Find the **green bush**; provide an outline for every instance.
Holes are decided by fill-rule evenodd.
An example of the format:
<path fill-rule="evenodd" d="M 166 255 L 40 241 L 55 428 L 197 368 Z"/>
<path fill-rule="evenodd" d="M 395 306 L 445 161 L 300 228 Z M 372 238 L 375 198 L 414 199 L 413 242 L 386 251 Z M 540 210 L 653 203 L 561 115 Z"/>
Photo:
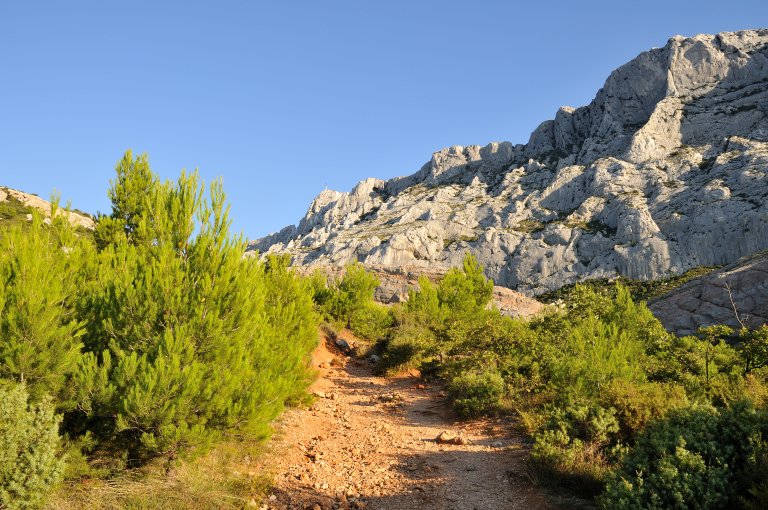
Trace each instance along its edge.
<path fill-rule="evenodd" d="M 80 289 L 77 312 L 87 326 L 83 340 L 87 352 L 76 376 L 81 395 L 78 411 L 67 417 L 68 431 L 75 434 L 90 430 L 115 451 L 127 451 L 129 458 L 140 460 L 161 454 L 173 458 L 179 453 L 199 452 L 225 432 L 239 430 L 258 435 L 267 434 L 269 425 L 286 403 L 298 400 L 309 381 L 308 354 L 318 341 L 309 288 L 287 269 L 285 260 L 274 258 L 265 263 L 244 256 L 245 242 L 229 234 L 230 221 L 221 184 L 215 181 L 206 194 L 196 175 L 182 174 L 177 183 L 161 183 L 149 178 L 148 191 L 144 185 L 120 189 L 137 180 L 145 184 L 143 159 L 128 161 L 130 154 L 118 166 L 118 179 L 110 193 L 115 208 L 109 220 L 121 226 L 102 236 L 103 245 L 89 271 L 88 282 Z"/>
<path fill-rule="evenodd" d="M 683 388 L 675 384 L 639 383 L 623 379 L 614 379 L 603 387 L 597 399 L 593 399 L 583 396 L 574 398 L 564 397 L 569 394 L 565 391 L 556 402 L 538 410 L 545 417 L 544 424 L 535 432 L 531 460 L 534 467 L 548 476 L 573 487 L 576 491 L 589 496 L 597 495 L 602 489 L 606 479 L 624 453 L 631 449 L 638 433 L 651 423 L 662 418 L 673 410 L 687 406 L 688 402 Z"/>
<path fill-rule="evenodd" d="M 748 374 L 755 371 L 759 371 L 768 366 L 768 325 L 763 325 L 758 328 L 751 330 L 744 328 L 740 331 L 737 349 L 742 362 L 744 374 Z"/>
<path fill-rule="evenodd" d="M 535 442 L 531 457 L 534 467 L 544 474 L 570 484 L 584 494 L 596 495 L 623 452 L 630 448 L 637 433 L 649 423 L 663 416 L 668 410 L 688 405 L 684 388 L 672 382 L 647 381 L 657 369 L 654 355 L 670 346 L 669 336 L 643 304 L 634 304 L 626 288 L 618 286 L 612 294 L 602 294 L 587 286 L 576 286 L 572 292 L 571 308 L 561 317 L 543 317 L 534 326 L 542 339 L 551 339 L 559 352 L 539 350 L 538 358 L 544 363 L 541 372 L 546 383 L 537 389 L 540 395 L 550 395 L 550 399 L 534 405 L 523 412 L 532 425 Z"/>
<path fill-rule="evenodd" d="M 380 285 L 379 280 L 365 270 L 362 264 L 356 262 L 347 265 L 343 278 L 332 286 L 333 292 L 331 296 L 327 301 L 326 308 L 330 316 L 341 322 L 343 326 L 350 327 L 354 315 L 373 303 L 373 291 Z"/>
<path fill-rule="evenodd" d="M 264 303 L 266 317 L 269 327 L 262 333 L 269 339 L 268 348 L 268 358 L 255 357 L 254 361 L 270 363 L 269 368 L 264 370 L 267 374 L 280 374 L 273 378 L 273 383 L 284 385 L 278 390 L 285 395 L 285 403 L 296 404 L 307 399 L 306 389 L 314 377 L 309 368 L 309 353 L 318 345 L 318 317 L 314 311 L 311 286 L 289 269 L 289 259 L 285 257 L 269 256 L 266 262 L 263 285 L 267 288 L 267 297 Z M 274 357 L 276 353 L 281 353 L 279 358 Z"/>
<path fill-rule="evenodd" d="M 610 477 L 606 490 L 599 500 L 602 507 L 608 509 L 724 509 L 737 507 L 741 494 L 747 494 L 748 487 L 743 483 L 750 478 L 745 475 L 753 470 L 762 441 L 761 424 L 766 419 L 748 405 L 736 404 L 730 408 L 718 410 L 710 407 L 693 408 L 672 412 L 667 419 L 651 424 L 638 436 L 635 448 L 624 458 L 618 471 Z"/>
<path fill-rule="evenodd" d="M 454 378 L 450 381 L 449 390 L 455 409 L 462 417 L 473 417 L 491 413 L 497 410 L 505 393 L 505 383 L 502 376 L 492 370 L 480 373 L 469 373 Z"/>
<path fill-rule="evenodd" d="M 596 396 L 611 380 L 620 379 L 635 382 L 645 381 L 645 374 L 638 360 L 644 353 L 643 345 L 626 330 L 613 323 L 607 323 L 595 317 L 590 317 L 572 328 L 563 354 L 553 365 L 553 379 L 557 386 L 579 395 Z"/>
<path fill-rule="evenodd" d="M 653 382 L 642 384 L 637 384 L 621 379 L 615 379 L 603 389 L 599 397 L 602 406 L 614 410 L 619 426 L 619 439 L 629 445 L 634 441 L 635 435 L 649 424 L 662 418 L 671 410 L 687 407 L 689 403 L 685 390 L 682 386 L 672 383 L 661 383 Z"/>
<path fill-rule="evenodd" d="M 393 326 L 394 320 L 390 311 L 386 306 L 377 304 L 371 302 L 357 309 L 352 313 L 349 326 L 352 331 L 359 337 L 366 340 L 377 341 L 385 338 Z"/>
<path fill-rule="evenodd" d="M 437 325 L 442 321 L 443 317 L 440 306 L 440 301 L 437 288 L 428 278 L 421 276 L 418 280 L 419 287 L 418 290 L 413 289 L 409 290 L 408 299 L 404 305 L 404 309 L 410 318 L 419 323 Z"/>
<path fill-rule="evenodd" d="M 33 509 L 41 506 L 49 490 L 60 479 L 64 463 L 56 456 L 59 444 L 58 427 L 60 419 L 54 415 L 54 407 L 47 398 L 34 405 L 28 404 L 28 395 L 22 384 L 0 386 L 0 508 L 12 510 Z"/>
<path fill-rule="evenodd" d="M 493 291 L 493 282 L 485 277 L 483 269 L 475 257 L 468 253 L 463 259 L 462 268 L 452 268 L 443 278 L 437 288 L 437 293 L 440 305 L 453 312 L 460 313 L 472 312 L 485 307 L 491 299 Z"/>
<path fill-rule="evenodd" d="M 486 308 L 492 296 L 493 282 L 485 278 L 482 268 L 469 253 L 464 259 L 462 268 L 452 268 L 436 286 L 425 277 L 419 278 L 419 291 L 411 290 L 407 301 L 400 312 L 395 314 L 395 325 L 387 348 L 389 355 L 385 352 L 385 363 L 389 359 L 392 365 L 411 366 L 427 362 L 436 362 L 441 365 L 450 358 L 454 349 L 462 349 L 461 345 L 473 345 L 482 334 L 487 314 Z M 417 337 L 410 338 L 415 332 Z M 498 316 L 498 311 L 492 312 Z"/>
<path fill-rule="evenodd" d="M 316 308 L 325 321 L 334 319 L 330 314 L 330 303 L 333 298 L 335 293 L 335 288 L 330 287 L 327 275 L 320 270 L 316 269 L 311 275 L 306 278 L 306 282 Z"/>
<path fill-rule="evenodd" d="M 536 470 L 562 483 L 569 485 L 581 494 L 593 496 L 599 493 L 612 464 L 624 452 L 625 447 L 616 437 L 620 429 L 615 410 L 585 401 L 572 400 L 547 409 L 548 420 L 542 428 L 534 434 L 534 444 L 531 454 L 531 463 Z"/>
<path fill-rule="evenodd" d="M 385 372 L 393 373 L 412 368 L 418 368 L 425 362 L 431 359 L 437 349 L 437 345 L 434 333 L 427 327 L 412 321 L 408 321 L 398 324 L 391 337 L 386 342 L 386 348 L 383 353 L 380 368 Z"/>

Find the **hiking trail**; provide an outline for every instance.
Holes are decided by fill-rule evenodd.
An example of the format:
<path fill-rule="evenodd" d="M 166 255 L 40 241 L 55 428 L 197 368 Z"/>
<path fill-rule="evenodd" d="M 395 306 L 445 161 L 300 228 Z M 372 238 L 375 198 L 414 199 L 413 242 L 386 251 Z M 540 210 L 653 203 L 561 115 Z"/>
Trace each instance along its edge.
<path fill-rule="evenodd" d="M 260 509 L 305 509 L 440 510 L 543 509 L 554 508 L 540 489 L 533 486 L 526 475 L 525 461 L 527 449 L 522 437 L 514 433 L 508 420 L 496 419 L 459 420 L 453 413 L 442 388 L 434 384 L 425 384 L 414 373 L 388 378 L 375 376 L 367 362 L 347 357 L 338 351 L 331 340 L 321 336 L 321 345 L 313 354 L 313 364 L 321 373 L 311 389 L 317 399 L 309 409 L 289 409 L 275 425 L 276 433 L 262 462 L 265 470 L 273 476 L 273 487 Z M 447 444 L 435 439 L 444 432 Z"/>

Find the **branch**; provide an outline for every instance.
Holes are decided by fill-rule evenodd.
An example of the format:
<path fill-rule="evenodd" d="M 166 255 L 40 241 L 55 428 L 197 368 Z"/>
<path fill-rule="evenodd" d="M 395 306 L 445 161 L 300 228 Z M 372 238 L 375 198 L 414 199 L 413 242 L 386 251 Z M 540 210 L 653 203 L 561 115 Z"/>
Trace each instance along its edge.
<path fill-rule="evenodd" d="M 729 283 L 725 281 L 725 287 L 727 291 L 732 308 L 734 312 L 735 317 L 742 329 L 747 329 L 747 327 L 739 314 L 735 303 L 733 297 L 731 288 Z"/>

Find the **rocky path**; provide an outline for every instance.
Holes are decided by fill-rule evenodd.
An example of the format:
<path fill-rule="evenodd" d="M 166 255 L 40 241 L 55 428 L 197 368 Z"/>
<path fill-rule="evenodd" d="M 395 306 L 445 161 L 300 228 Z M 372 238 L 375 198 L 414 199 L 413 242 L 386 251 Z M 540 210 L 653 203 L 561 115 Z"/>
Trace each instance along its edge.
<path fill-rule="evenodd" d="M 277 432 L 262 462 L 274 478 L 274 487 L 261 509 L 348 509 L 365 508 L 381 510 L 426 509 L 466 510 L 519 509 L 535 510 L 550 508 L 545 497 L 527 481 L 524 463 L 526 451 L 519 437 L 511 434 L 509 425 L 497 420 L 457 421 L 453 415 L 440 388 L 423 384 L 415 377 L 382 378 L 374 376 L 366 364 L 322 348 L 314 356 L 322 375 L 312 388 L 318 398 L 310 409 L 289 410 L 277 425 Z M 444 431 L 448 444 L 435 440 Z"/>

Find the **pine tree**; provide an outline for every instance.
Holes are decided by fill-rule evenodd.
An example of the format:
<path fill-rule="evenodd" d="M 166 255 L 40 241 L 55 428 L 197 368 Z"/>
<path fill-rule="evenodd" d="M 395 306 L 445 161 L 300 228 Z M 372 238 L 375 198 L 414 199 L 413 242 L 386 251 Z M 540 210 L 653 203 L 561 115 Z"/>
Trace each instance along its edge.
<path fill-rule="evenodd" d="M 493 281 L 489 280 L 484 276 L 483 269 L 474 256 L 468 254 L 464 257 L 461 269 L 454 268 L 449 271 L 438 286 L 438 297 L 442 306 L 446 307 L 453 312 L 472 312 L 482 309 L 489 303 L 493 293 Z"/>
<path fill-rule="evenodd" d="M 116 179 L 110 182 L 111 186 L 108 192 L 112 205 L 112 212 L 110 216 L 100 216 L 94 236 L 98 247 L 101 248 L 122 238 L 123 235 L 138 241 L 135 234 L 140 219 L 148 217 L 147 210 L 147 199 L 151 191 L 156 187 L 158 180 L 151 170 L 148 157 L 145 153 L 135 158 L 129 149 L 115 167 Z"/>
<path fill-rule="evenodd" d="M 220 182 L 214 182 L 206 192 L 196 173 L 182 174 L 176 183 L 149 180 L 154 183 L 130 216 L 117 207 L 110 218 L 126 219 L 125 234 L 104 245 L 98 256 L 97 274 L 84 289 L 77 309 L 89 325 L 84 341 L 89 352 L 80 372 L 82 386 L 94 389 L 87 395 L 94 400 L 81 406 L 95 429 L 108 432 L 137 456 L 164 454 L 173 457 L 180 451 L 200 450 L 224 431 L 236 428 L 263 435 L 286 401 L 295 400 L 308 383 L 307 355 L 316 342 L 316 326 L 309 289 L 274 258 L 268 264 L 242 257 L 246 247 L 242 238 L 230 236 L 228 210 Z M 144 165 L 118 166 L 117 188 L 133 182 L 146 182 Z M 111 189 L 110 196 L 119 203 L 129 203 L 118 197 L 131 196 L 126 190 Z"/>
<path fill-rule="evenodd" d="M 54 396 L 60 409 L 72 407 L 73 388 L 68 382 L 81 357 L 80 337 L 84 332 L 84 323 L 74 318 L 72 308 L 78 286 L 78 277 L 81 265 L 89 258 L 88 244 L 76 236 L 66 219 L 56 213 L 58 209 L 54 203 L 51 225 L 45 224 L 39 214 L 35 213 L 31 224 L 24 226 L 14 226 L 6 230 L 0 240 L 0 378 L 25 383 L 33 399 L 38 401 L 45 393 Z"/>
<path fill-rule="evenodd" d="M 47 399 L 35 405 L 29 405 L 25 386 L 20 384 L 13 384 L 9 386 L 0 386 L 0 508 L 11 510 L 25 510 L 37 508 L 42 504 L 48 491 L 61 477 L 63 462 L 56 456 L 59 444 L 58 427 L 60 419 L 54 415 L 53 407 Z"/>
<path fill-rule="evenodd" d="M 335 317 L 344 321 L 349 328 L 354 314 L 373 302 L 373 292 L 380 285 L 380 281 L 373 275 L 367 272 L 362 264 L 355 262 L 347 265 L 343 277 L 336 287 L 336 292 L 330 304 L 331 314 Z"/>

